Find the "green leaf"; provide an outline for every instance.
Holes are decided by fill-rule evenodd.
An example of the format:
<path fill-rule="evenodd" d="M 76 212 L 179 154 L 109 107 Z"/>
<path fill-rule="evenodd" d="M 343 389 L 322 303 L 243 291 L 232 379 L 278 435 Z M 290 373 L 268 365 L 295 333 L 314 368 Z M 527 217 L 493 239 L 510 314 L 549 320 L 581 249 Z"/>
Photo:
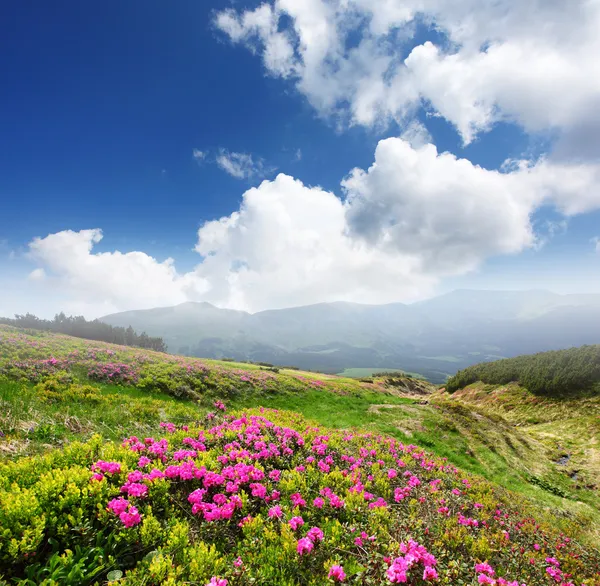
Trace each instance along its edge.
<path fill-rule="evenodd" d="M 150 563 L 151 562 L 160 555 L 160 551 L 154 550 L 150 552 L 143 558 L 143 561 L 145 561 Z"/>
<path fill-rule="evenodd" d="M 118 580 L 122 578 L 124 573 L 120 570 L 114 570 L 110 572 L 109 572 L 107 576 L 108 583 L 109 582 L 113 582 Z"/>

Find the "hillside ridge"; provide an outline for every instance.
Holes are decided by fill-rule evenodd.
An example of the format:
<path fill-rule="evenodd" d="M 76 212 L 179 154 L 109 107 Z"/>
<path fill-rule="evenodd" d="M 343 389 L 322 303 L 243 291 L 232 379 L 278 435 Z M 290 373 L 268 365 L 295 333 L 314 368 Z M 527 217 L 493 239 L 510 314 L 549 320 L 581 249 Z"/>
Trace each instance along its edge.
<path fill-rule="evenodd" d="M 334 373 L 357 367 L 383 370 L 397 368 L 424 375 L 434 383 L 441 383 L 459 370 L 474 364 L 499 358 L 598 342 L 597 329 L 592 325 L 600 320 L 600 295 L 560 295 L 545 291 L 492 291 L 460 290 L 413 304 L 364 305 L 344 302 L 326 303 L 252 313 L 221 309 L 210 305 L 188 303 L 177 307 L 132 311 L 104 316 L 102 320 L 112 325 L 125 325 L 163 338 L 173 354 L 260 361 Z"/>

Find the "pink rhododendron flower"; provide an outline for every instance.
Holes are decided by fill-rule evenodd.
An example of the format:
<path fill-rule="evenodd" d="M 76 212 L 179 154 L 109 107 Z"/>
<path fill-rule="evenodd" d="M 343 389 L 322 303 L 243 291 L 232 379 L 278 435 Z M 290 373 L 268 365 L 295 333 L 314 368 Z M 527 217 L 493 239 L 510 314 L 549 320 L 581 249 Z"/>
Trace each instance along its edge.
<path fill-rule="evenodd" d="M 120 490 L 125 493 L 133 497 L 145 497 L 148 491 L 148 487 L 144 484 L 133 482 L 128 482 L 122 486 Z"/>
<path fill-rule="evenodd" d="M 121 497 L 120 498 L 111 500 L 106 507 L 110 510 L 115 514 L 118 515 L 123 512 L 126 511 L 129 505 L 129 501 Z"/>
<path fill-rule="evenodd" d="M 253 483 L 255 484 L 250 484 L 250 487 L 252 496 L 258 497 L 264 499 L 267 495 L 267 490 L 265 486 L 259 483 Z"/>
<path fill-rule="evenodd" d="M 292 503 L 295 507 L 302 507 L 306 506 L 306 502 L 302 497 L 300 493 L 295 493 L 289 496 Z"/>
<path fill-rule="evenodd" d="M 289 524 L 292 529 L 295 530 L 304 525 L 304 521 L 302 517 L 300 516 L 296 516 L 291 519 L 290 518 Z"/>
<path fill-rule="evenodd" d="M 105 474 L 117 474 L 121 472 L 121 464 L 117 462 L 108 462 L 100 460 L 92 465 L 92 471 L 99 471 Z"/>
<path fill-rule="evenodd" d="M 140 523 L 141 521 L 141 517 L 136 507 L 130 506 L 127 511 L 124 511 L 119 514 L 119 518 L 125 526 L 125 527 L 130 528 Z"/>
<path fill-rule="evenodd" d="M 479 573 L 484 573 L 493 576 L 495 573 L 494 569 L 488 564 L 486 563 L 480 563 L 475 565 L 475 571 Z"/>
<path fill-rule="evenodd" d="M 425 548 L 412 540 L 400 544 L 400 551 L 405 555 L 394 559 L 386 573 L 389 580 L 393 583 L 406 583 L 409 578 L 409 574 L 412 568 L 419 565 L 424 566 L 422 575 L 424 580 L 428 581 L 437 579 L 438 575 L 434 568 L 437 562 L 434 556 L 428 552 Z"/>
<path fill-rule="evenodd" d="M 144 467 L 151 463 L 151 461 L 148 457 L 144 456 L 142 456 L 138 461 L 138 467 Z"/>
<path fill-rule="evenodd" d="M 329 570 L 328 577 L 335 581 L 340 582 L 344 581 L 346 577 L 343 567 L 340 565 L 332 565 Z"/>
<path fill-rule="evenodd" d="M 303 555 L 311 552 L 314 547 L 313 541 L 307 537 L 298 540 L 297 547 L 297 552 L 301 555 Z"/>
<path fill-rule="evenodd" d="M 317 527 L 313 527 L 308 531 L 307 536 L 308 539 L 314 542 L 317 541 L 321 541 L 324 539 L 324 535 L 323 531 L 319 528 Z"/>
<path fill-rule="evenodd" d="M 278 505 L 277 505 L 271 508 L 270 508 L 268 512 L 268 516 L 271 518 L 280 518 L 283 516 L 283 512 L 280 506 Z"/>

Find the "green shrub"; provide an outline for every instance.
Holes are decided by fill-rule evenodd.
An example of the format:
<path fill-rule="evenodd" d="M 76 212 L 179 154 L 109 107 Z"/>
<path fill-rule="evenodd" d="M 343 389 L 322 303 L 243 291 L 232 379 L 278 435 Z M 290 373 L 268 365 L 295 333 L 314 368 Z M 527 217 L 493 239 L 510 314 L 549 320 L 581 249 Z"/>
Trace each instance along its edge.
<path fill-rule="evenodd" d="M 88 384 L 76 384 L 72 382 L 72 377 L 69 373 L 61 372 L 49 377 L 35 386 L 34 390 L 41 401 L 49 403 L 57 403 L 70 401 L 81 402 L 92 404 L 98 404 L 108 401 L 107 397 L 103 396 L 99 388 Z"/>

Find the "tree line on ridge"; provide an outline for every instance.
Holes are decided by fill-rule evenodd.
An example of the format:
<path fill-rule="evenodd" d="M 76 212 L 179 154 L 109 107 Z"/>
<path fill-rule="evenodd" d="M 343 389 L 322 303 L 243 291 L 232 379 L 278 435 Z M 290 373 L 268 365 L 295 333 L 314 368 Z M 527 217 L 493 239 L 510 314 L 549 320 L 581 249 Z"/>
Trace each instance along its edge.
<path fill-rule="evenodd" d="M 0 323 L 17 327 L 34 329 L 54 332 L 81 338 L 153 350 L 166 353 L 167 347 L 162 338 L 149 336 L 144 332 L 137 334 L 130 325 L 128 328 L 112 326 L 96 320 L 87 321 L 83 316 L 67 316 L 62 312 L 55 315 L 53 320 L 42 319 L 30 313 L 23 315 L 15 315 L 15 318 L 6 318 L 0 317 Z"/>
<path fill-rule="evenodd" d="M 600 345 L 587 345 L 580 347 L 520 356 L 487 363 L 482 363 L 468 367 L 458 372 L 447 381 L 446 391 L 454 392 L 478 381 L 490 384 L 506 384 L 516 381 L 533 393 L 543 395 L 561 395 L 589 391 L 595 383 L 600 383 Z"/>

